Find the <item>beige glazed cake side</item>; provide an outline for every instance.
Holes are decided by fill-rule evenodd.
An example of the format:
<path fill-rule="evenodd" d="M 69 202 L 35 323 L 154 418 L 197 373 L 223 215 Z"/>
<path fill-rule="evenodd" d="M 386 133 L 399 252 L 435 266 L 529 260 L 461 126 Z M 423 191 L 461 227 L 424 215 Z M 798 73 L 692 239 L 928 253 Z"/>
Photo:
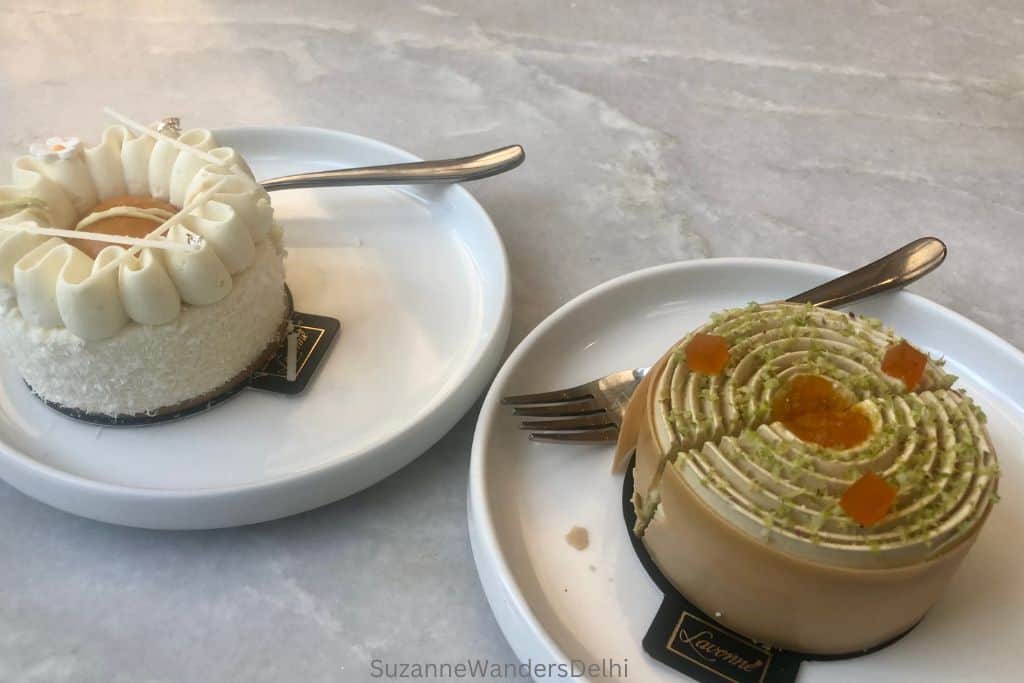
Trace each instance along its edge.
<path fill-rule="evenodd" d="M 759 642 L 803 652 L 818 654 L 851 653 L 887 642 L 916 624 L 937 600 L 977 537 L 981 524 L 970 535 L 935 559 L 903 568 L 859 570 L 818 565 L 783 554 L 726 522 L 694 495 L 676 468 L 667 466 L 661 482 L 661 506 L 648 525 L 643 540 L 652 558 L 668 579 L 689 600 L 728 627 Z"/>

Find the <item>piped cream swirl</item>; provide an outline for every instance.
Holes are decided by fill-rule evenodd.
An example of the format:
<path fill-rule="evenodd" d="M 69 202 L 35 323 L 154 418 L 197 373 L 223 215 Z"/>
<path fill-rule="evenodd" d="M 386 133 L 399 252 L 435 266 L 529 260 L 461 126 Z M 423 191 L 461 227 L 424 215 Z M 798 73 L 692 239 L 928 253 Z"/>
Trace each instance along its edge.
<path fill-rule="evenodd" d="M 636 503 L 640 533 L 658 509 L 665 466 L 677 468 L 696 495 L 731 523 L 787 552 L 824 563 L 852 567 L 895 567 L 924 559 L 957 542 L 977 525 L 988 509 L 997 481 L 997 463 L 978 408 L 959 392 L 948 389 L 957 380 L 929 357 L 920 383 L 911 389 L 882 371 L 882 358 L 900 339 L 877 320 L 830 310 L 790 304 L 769 304 L 725 311 L 681 341 L 656 367 L 646 399 L 648 419 L 637 448 Z M 829 448 L 804 441 L 771 418 L 773 399 L 794 377 L 810 374 L 828 379 L 871 423 L 870 437 L 850 449 Z M 839 508 L 838 499 L 865 471 L 877 473 L 899 489 L 896 505 L 881 523 L 863 529 Z M 720 374 L 710 375 L 689 370 L 685 347 L 700 332 L 724 337 L 729 347 L 729 362 Z"/>
<path fill-rule="evenodd" d="M 752 534 L 758 534 L 780 549 L 817 562 L 850 567 L 892 567 L 915 563 L 940 553 L 973 529 L 986 513 L 997 477 L 996 460 L 972 401 L 955 391 L 941 390 L 866 400 L 855 407 L 869 415 L 875 427 L 871 438 L 855 448 L 844 450 L 825 448 L 801 441 L 780 423 L 772 423 L 680 453 L 674 463 L 694 492 L 721 516 Z M 899 489 L 895 506 L 880 523 L 863 528 L 842 512 L 838 499 L 865 472 L 875 472 Z"/>

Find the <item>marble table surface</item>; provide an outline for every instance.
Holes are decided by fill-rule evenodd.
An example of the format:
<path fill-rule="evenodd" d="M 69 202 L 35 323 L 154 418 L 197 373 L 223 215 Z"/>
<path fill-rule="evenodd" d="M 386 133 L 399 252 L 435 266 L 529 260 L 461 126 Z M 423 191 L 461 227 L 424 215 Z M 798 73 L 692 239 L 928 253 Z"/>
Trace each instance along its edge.
<path fill-rule="evenodd" d="M 610 0 L 483 2 L 476 0 L 296 2 L 197 0 L 145 3 L 133 11 L 115 2 L 60 3 L 27 0 L 0 3 L 0 158 L 8 159 L 48 133 L 98 130 L 104 104 L 150 119 L 173 112 L 210 127 L 271 123 L 332 127 L 382 139 L 426 157 L 452 155 L 519 141 L 529 150 L 528 164 L 514 173 L 470 188 L 495 219 L 509 251 L 513 282 L 513 344 L 562 302 L 604 280 L 635 269 L 676 260 L 735 255 L 782 257 L 850 268 L 924 233 L 941 236 L 951 247 L 947 264 L 913 289 L 976 320 L 1018 346 L 1024 346 L 1024 306 L 1019 295 L 1024 233 L 1024 9 L 1016 2 L 873 0 L 861 2 Z M 371 681 L 373 658 L 407 661 L 514 660 L 481 593 L 467 539 L 465 486 L 475 409 L 418 461 L 381 484 L 344 501 L 289 519 L 236 530 L 169 534 L 113 527 L 58 513 L 0 483 L 0 681 Z"/>

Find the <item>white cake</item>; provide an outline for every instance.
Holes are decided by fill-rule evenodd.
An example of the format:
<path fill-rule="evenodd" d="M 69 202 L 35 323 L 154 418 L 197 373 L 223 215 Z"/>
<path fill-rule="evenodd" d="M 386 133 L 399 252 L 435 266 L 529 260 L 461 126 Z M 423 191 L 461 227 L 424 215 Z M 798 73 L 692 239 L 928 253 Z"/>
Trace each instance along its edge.
<path fill-rule="evenodd" d="M 618 465 L 636 447 L 634 499 L 638 533 L 660 570 L 687 598 L 727 626 L 760 642 L 823 655 L 849 653 L 879 645 L 912 627 L 936 601 L 980 531 L 996 497 L 998 466 L 981 412 L 963 392 L 951 388 L 956 378 L 872 319 L 784 303 L 727 310 L 674 346 L 652 369 L 631 400 L 620 438 Z M 715 343 L 721 346 L 719 367 L 700 372 L 690 364 L 713 362 Z M 694 340 L 703 335 L 700 357 L 690 354 Z M 909 387 L 903 373 L 914 375 Z"/>
<path fill-rule="evenodd" d="M 0 346 L 34 392 L 46 401 L 89 414 L 110 417 L 152 415 L 188 408 L 240 383 L 275 351 L 290 312 L 284 284 L 284 252 L 269 198 L 235 150 L 218 146 L 210 130 L 165 130 L 159 135 L 134 134 L 122 126 L 107 127 L 99 144 L 90 147 L 75 140 L 50 139 L 13 163 L 13 183 L 0 189 L 0 283 Z M 188 250 L 99 243 L 40 234 L 40 228 L 58 228 L 171 241 L 191 246 Z M 103 202 L 104 211 L 92 213 Z"/>

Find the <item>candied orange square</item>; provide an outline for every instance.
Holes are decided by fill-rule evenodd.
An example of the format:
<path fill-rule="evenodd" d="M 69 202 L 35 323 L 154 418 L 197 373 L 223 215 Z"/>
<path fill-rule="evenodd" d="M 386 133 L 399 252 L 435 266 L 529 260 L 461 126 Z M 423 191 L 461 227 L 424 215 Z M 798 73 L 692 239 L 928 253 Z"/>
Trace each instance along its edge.
<path fill-rule="evenodd" d="M 716 335 L 701 333 L 696 333 L 685 348 L 685 354 L 688 367 L 693 371 L 711 375 L 718 374 L 727 366 L 730 356 L 727 340 L 723 337 Z"/>
<path fill-rule="evenodd" d="M 839 502 L 841 508 L 852 518 L 863 526 L 870 526 L 882 520 L 888 513 L 897 495 L 897 489 L 880 476 L 872 472 L 868 472 L 863 475 L 846 490 Z"/>
<path fill-rule="evenodd" d="M 885 374 L 903 381 L 908 391 L 912 391 L 916 388 L 923 376 L 927 361 L 927 355 L 918 350 L 903 340 L 888 349 L 882 361 L 881 368 Z"/>

